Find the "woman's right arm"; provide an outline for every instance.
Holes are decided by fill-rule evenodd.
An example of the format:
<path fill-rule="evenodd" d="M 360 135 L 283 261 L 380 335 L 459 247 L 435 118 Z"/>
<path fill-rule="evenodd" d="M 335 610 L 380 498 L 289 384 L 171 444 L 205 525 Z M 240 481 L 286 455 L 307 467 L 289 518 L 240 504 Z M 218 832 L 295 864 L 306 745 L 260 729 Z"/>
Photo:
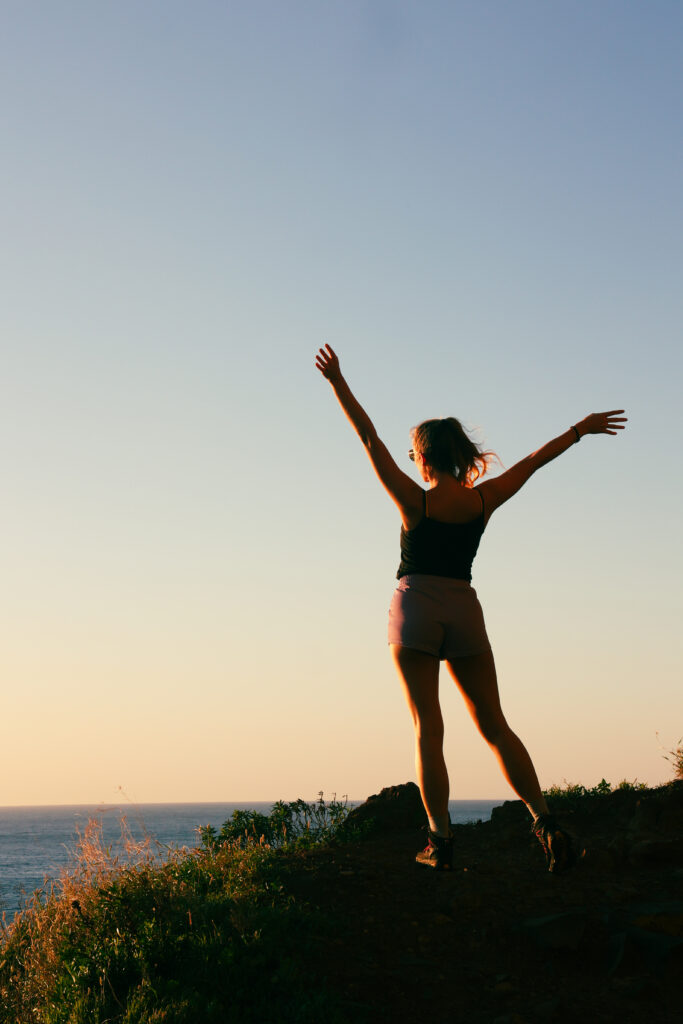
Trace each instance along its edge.
<path fill-rule="evenodd" d="M 340 404 L 349 421 L 358 435 L 382 484 L 398 507 L 405 526 L 409 523 L 412 513 L 422 508 L 422 489 L 406 474 L 400 470 L 386 447 L 379 437 L 370 418 L 353 394 L 341 372 L 338 358 L 330 345 L 320 349 L 316 357 L 316 366 L 331 385 Z"/>
<path fill-rule="evenodd" d="M 572 427 L 498 476 L 479 485 L 489 514 L 516 494 L 537 470 L 565 452 L 587 434 L 607 434 L 614 435 L 624 428 L 627 418 L 620 415 L 625 410 L 614 410 L 609 412 L 595 413 L 589 415 Z"/>

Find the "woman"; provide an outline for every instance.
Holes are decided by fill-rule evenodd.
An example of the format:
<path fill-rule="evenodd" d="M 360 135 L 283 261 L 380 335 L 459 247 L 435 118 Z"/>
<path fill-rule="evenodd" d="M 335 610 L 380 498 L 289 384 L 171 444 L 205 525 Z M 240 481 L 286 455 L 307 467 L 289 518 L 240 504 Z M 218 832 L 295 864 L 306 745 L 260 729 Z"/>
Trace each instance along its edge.
<path fill-rule="evenodd" d="M 398 507 L 402 522 L 399 582 L 390 607 L 389 639 L 392 655 L 402 682 L 415 729 L 417 778 L 428 821 L 428 844 L 415 858 L 418 864 L 441 870 L 452 867 L 453 841 L 448 811 L 449 783 L 443 752 L 443 723 L 438 694 L 439 661 L 444 660 L 479 731 L 496 755 L 505 778 L 533 816 L 532 830 L 543 846 L 549 871 L 558 872 L 570 867 L 575 857 L 571 839 L 550 814 L 528 751 L 507 724 L 500 705 L 495 666 L 476 592 L 470 586 L 472 562 L 485 527 L 492 513 L 519 491 L 537 469 L 559 456 L 587 434 L 614 434 L 624 428 L 623 410 L 591 414 L 496 478 L 475 484 L 485 473 L 494 454 L 478 449 L 455 418 L 425 421 L 412 431 L 413 447 L 409 453 L 427 487 L 426 491 L 399 469 L 343 377 L 336 354 L 328 344 L 317 353 L 316 366 L 332 386 L 342 408 L 361 439 L 379 479 Z"/>

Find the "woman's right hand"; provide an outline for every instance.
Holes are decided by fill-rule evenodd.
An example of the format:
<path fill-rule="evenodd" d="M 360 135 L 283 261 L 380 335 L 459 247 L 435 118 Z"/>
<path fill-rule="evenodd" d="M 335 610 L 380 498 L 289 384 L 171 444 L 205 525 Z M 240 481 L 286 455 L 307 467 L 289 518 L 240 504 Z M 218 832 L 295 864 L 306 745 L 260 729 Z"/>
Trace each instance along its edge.
<path fill-rule="evenodd" d="M 327 380 L 331 382 L 339 380 L 342 377 L 340 368 L 339 359 L 329 344 L 325 344 L 324 348 L 320 348 L 316 358 L 316 366 Z"/>
<path fill-rule="evenodd" d="M 576 424 L 576 428 L 581 436 L 588 434 L 599 434 L 604 433 L 614 435 L 620 430 L 623 430 L 627 421 L 627 417 L 619 415 L 625 411 L 622 409 L 606 412 L 590 414 Z"/>

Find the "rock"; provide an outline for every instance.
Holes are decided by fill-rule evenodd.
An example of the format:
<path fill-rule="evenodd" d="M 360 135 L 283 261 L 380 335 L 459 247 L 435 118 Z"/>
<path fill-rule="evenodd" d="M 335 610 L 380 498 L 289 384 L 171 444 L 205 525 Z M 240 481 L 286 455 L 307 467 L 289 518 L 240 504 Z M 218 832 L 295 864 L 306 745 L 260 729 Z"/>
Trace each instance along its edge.
<path fill-rule="evenodd" d="M 664 810 L 660 818 L 659 824 L 660 828 L 664 828 L 668 832 L 677 832 L 683 835 L 683 808 L 671 807 Z"/>
<path fill-rule="evenodd" d="M 630 829 L 637 833 L 643 832 L 647 833 L 655 829 L 660 815 L 660 805 L 659 801 L 638 799 L 634 813 L 629 824 Z"/>
<path fill-rule="evenodd" d="M 607 871 L 611 869 L 614 863 L 614 859 L 607 846 L 601 846 L 596 842 L 591 845 L 587 845 L 580 853 L 581 862 L 588 865 L 596 870 Z"/>
<path fill-rule="evenodd" d="M 679 904 L 673 904 L 657 906 L 650 908 L 645 908 L 644 912 L 635 917 L 631 925 L 648 931 L 660 933 L 683 940 L 683 907 Z"/>
<path fill-rule="evenodd" d="M 525 825 L 530 825 L 531 819 L 528 811 L 524 803 L 520 800 L 514 801 L 506 801 L 500 806 L 493 808 L 491 814 L 491 822 L 495 829 L 519 825 L 523 827 Z"/>
<path fill-rule="evenodd" d="M 536 1011 L 537 1019 L 543 1021 L 551 1021 L 558 1018 L 562 1007 L 562 1000 L 558 995 L 544 1001 L 539 1002 L 536 1006 Z"/>
<path fill-rule="evenodd" d="M 618 968 L 636 964 L 660 971 L 683 951 L 683 903 L 679 901 L 637 904 L 615 910 L 609 914 L 608 925 L 610 936 L 610 974 L 614 973 Z"/>
<path fill-rule="evenodd" d="M 629 851 L 628 859 L 635 866 L 643 866 L 667 864 L 683 864 L 683 839 L 660 839 L 658 840 L 646 840 L 634 844 Z"/>
<path fill-rule="evenodd" d="M 451 926 L 455 923 L 454 918 L 442 912 L 436 912 L 430 915 L 430 922 L 435 925 L 442 926 Z"/>
<path fill-rule="evenodd" d="M 349 827 L 367 827 L 369 831 L 395 831 L 422 827 L 427 821 L 418 786 L 411 782 L 405 784 L 385 788 L 378 794 L 372 795 L 362 804 L 350 811 L 346 820 Z"/>
<path fill-rule="evenodd" d="M 635 977 L 627 976 L 622 978 L 613 978 L 610 984 L 612 990 L 629 998 L 637 998 L 646 997 L 653 993 L 654 987 L 652 981 L 649 977 L 637 976 Z"/>
<path fill-rule="evenodd" d="M 585 931 L 587 919 L 587 913 L 583 908 L 540 917 L 527 919 L 521 923 L 520 930 L 542 948 L 575 950 L 579 947 Z"/>
<path fill-rule="evenodd" d="M 510 980 L 503 980 L 496 983 L 493 990 L 495 995 L 499 997 L 510 997 L 516 993 L 516 987 Z"/>
<path fill-rule="evenodd" d="M 617 834 L 608 844 L 607 851 L 615 866 L 620 866 L 627 860 L 629 852 L 629 844 L 626 836 L 622 834 Z"/>

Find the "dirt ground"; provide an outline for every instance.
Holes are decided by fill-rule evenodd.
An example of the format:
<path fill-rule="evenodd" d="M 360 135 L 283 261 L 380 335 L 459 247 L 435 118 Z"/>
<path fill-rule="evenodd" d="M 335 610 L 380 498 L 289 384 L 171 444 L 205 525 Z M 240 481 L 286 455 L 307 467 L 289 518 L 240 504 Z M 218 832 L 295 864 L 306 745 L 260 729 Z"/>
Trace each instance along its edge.
<path fill-rule="evenodd" d="M 530 835 L 526 811 L 518 802 L 503 805 L 489 822 L 456 827 L 454 871 L 438 873 L 415 864 L 414 855 L 425 843 L 425 833 L 414 826 L 414 787 L 394 787 L 375 798 L 377 811 L 388 810 L 378 832 L 353 843 L 307 853 L 292 883 L 296 898 L 319 910 L 324 922 L 314 956 L 316 974 L 341 995 L 348 1021 L 445 1024 L 527 1024 L 570 1021 L 666 1024 L 683 1019 L 683 781 L 659 789 L 582 798 L 562 811 L 562 821 L 577 838 L 581 854 L 575 868 L 559 877 L 546 872 L 542 849 Z"/>

